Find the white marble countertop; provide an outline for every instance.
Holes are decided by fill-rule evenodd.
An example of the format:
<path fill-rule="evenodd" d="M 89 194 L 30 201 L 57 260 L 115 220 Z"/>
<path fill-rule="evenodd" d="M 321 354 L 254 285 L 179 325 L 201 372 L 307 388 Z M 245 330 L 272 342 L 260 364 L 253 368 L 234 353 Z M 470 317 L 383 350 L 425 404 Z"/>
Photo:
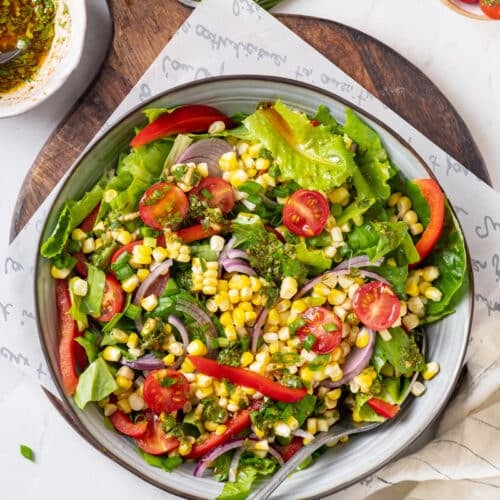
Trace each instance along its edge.
<path fill-rule="evenodd" d="M 500 67 L 498 53 L 500 37 L 500 23 L 473 21 L 454 14 L 438 0 L 424 0 L 409 3 L 403 8 L 399 0 L 363 0 L 336 2 L 329 0 L 285 0 L 278 12 L 298 13 L 328 18 L 354 27 L 377 38 L 396 50 L 426 73 L 449 99 L 467 124 L 483 155 L 495 187 L 500 190 L 500 152 L 497 132 L 500 128 Z M 2 416 L 0 430 L 0 467 L 2 471 L 0 483 L 0 497 L 6 499 L 61 499 L 70 497 L 74 500 L 93 499 L 133 499 L 139 494 L 146 499 L 173 498 L 139 480 L 85 443 L 66 423 L 49 402 L 36 382 L 18 372 L 0 356 L 0 378 L 4 382 L 0 397 L 0 412 Z M 106 30 L 105 11 L 102 0 L 87 0 L 92 12 L 91 39 L 81 66 L 61 91 L 40 107 L 20 117 L 0 120 L 0 142 L 2 153 L 2 179 L 9 187 L 3 195 L 0 204 L 5 218 L 12 213 L 17 193 L 24 177 L 42 145 L 86 84 L 91 69 L 100 52 L 99 42 Z M 36 462 L 32 463 L 20 456 L 19 444 L 26 444 L 34 450 Z M 6 245 L 8 235 L 2 234 L 0 243 Z M 2 336 L 9 333 L 0 329 Z"/>

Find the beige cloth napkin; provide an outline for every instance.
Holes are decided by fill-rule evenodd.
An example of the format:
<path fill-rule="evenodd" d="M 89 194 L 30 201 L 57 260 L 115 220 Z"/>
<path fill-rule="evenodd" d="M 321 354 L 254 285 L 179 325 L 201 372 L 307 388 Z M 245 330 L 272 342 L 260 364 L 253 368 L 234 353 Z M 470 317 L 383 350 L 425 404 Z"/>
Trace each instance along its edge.
<path fill-rule="evenodd" d="M 140 102 L 175 85 L 210 76 L 237 74 L 254 74 L 275 75 L 302 80 L 327 89 L 362 107 L 400 133 L 430 163 L 459 215 L 472 254 L 475 279 L 476 307 L 471 340 L 467 354 L 467 373 L 458 393 L 445 412 L 438 426 L 435 438 L 417 452 L 391 463 L 368 478 L 332 496 L 334 500 L 364 498 L 381 499 L 500 498 L 500 256 L 500 196 L 389 109 L 333 64 L 250 0 L 205 0 L 188 19 L 101 130 L 101 134 L 126 111 Z M 50 390 L 54 390 L 34 329 L 34 304 L 26 298 L 25 285 L 32 277 L 35 247 L 42 221 L 54 196 L 49 196 L 9 249 L 5 262 L 5 279 L 0 284 L 0 328 L 10 334 L 1 336 L 0 353 L 3 358 L 26 371 Z"/>

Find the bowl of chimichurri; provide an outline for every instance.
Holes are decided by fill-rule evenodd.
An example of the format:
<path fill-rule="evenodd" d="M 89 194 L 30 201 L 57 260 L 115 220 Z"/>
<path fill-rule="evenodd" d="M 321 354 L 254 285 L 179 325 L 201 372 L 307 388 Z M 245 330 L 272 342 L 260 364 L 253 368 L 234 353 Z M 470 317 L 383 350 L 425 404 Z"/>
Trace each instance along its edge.
<path fill-rule="evenodd" d="M 71 1 L 65 0 L 5 0 L 0 3 L 0 52 L 7 52 L 22 44 L 27 47 L 20 55 L 7 63 L 0 65 L 0 118 L 22 113 L 32 108 L 54 93 L 66 80 L 79 63 L 83 47 L 86 22 L 86 9 L 84 0 Z"/>

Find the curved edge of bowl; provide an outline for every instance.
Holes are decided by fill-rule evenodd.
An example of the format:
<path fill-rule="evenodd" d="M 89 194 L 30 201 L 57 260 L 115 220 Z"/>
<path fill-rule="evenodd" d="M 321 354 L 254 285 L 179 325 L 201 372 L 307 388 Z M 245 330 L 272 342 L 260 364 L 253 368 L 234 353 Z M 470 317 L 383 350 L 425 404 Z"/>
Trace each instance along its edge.
<path fill-rule="evenodd" d="M 279 77 L 247 74 L 206 78 L 174 87 L 163 93 L 157 95 L 145 102 L 139 104 L 120 117 L 115 123 L 102 134 L 97 135 L 72 165 L 65 180 L 61 185 L 56 196 L 56 200 L 82 161 L 99 142 L 105 140 L 107 135 L 120 125 L 122 121 L 160 99 L 185 89 L 213 82 L 252 80 L 263 82 L 275 82 L 303 88 L 337 101 L 342 104 L 351 108 L 356 112 L 383 129 L 390 135 L 417 160 L 430 177 L 437 180 L 431 169 L 411 145 L 396 132 L 377 118 L 350 102 L 336 94 L 306 83 Z M 76 431 L 93 446 L 117 463 L 141 479 L 165 491 L 191 499 L 201 499 L 209 497 L 192 496 L 160 483 L 138 471 L 119 456 L 105 447 L 93 437 L 79 420 L 78 415 L 74 408 L 70 405 L 62 387 L 57 369 L 50 361 L 50 356 L 44 338 L 40 319 L 40 305 L 38 300 L 35 280 L 34 291 L 36 310 L 36 321 L 39 338 L 48 367 L 63 403 L 62 406 L 55 405 L 58 410 Z M 468 322 L 465 328 L 466 334 L 463 338 L 460 348 L 459 361 L 449 380 L 447 397 L 443 399 L 431 418 L 427 419 L 421 432 L 401 445 L 400 449 L 372 468 L 352 480 L 337 483 L 334 487 L 323 492 L 314 498 L 323 498 L 347 487 L 369 476 L 400 455 L 403 448 L 409 447 L 440 416 L 453 394 L 454 389 L 460 377 L 471 329 L 474 306 L 474 285 L 470 254 L 467 242 L 464 237 L 466 250 L 468 285 L 468 289 L 464 291 L 464 295 L 468 295 L 467 303 L 469 314 Z M 44 221 L 37 247 L 39 249 L 44 234 L 47 230 L 48 216 Z M 38 274 L 40 259 L 38 256 L 35 265 L 35 278 Z M 453 208 L 450 203 L 450 208 L 458 222 L 463 235 L 462 228 Z M 305 500 L 311 497 L 300 497 Z"/>

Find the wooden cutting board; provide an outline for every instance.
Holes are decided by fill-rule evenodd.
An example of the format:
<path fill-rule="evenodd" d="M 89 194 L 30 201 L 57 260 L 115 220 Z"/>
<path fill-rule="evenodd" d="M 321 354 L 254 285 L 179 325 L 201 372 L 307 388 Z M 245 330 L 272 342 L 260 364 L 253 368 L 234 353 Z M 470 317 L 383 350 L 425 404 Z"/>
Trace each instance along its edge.
<path fill-rule="evenodd" d="M 128 93 L 191 12 L 175 0 L 127 0 L 107 0 L 114 22 L 113 42 L 102 69 L 89 89 L 60 124 L 42 149 L 25 179 L 17 201 L 10 237 L 16 235 L 116 107 Z M 303 16 L 277 14 L 278 19 L 371 92 L 430 139 L 484 180 L 489 182 L 488 172 L 480 153 L 465 124 L 451 104 L 433 83 L 417 68 L 392 49 L 367 35 L 339 23 Z"/>

